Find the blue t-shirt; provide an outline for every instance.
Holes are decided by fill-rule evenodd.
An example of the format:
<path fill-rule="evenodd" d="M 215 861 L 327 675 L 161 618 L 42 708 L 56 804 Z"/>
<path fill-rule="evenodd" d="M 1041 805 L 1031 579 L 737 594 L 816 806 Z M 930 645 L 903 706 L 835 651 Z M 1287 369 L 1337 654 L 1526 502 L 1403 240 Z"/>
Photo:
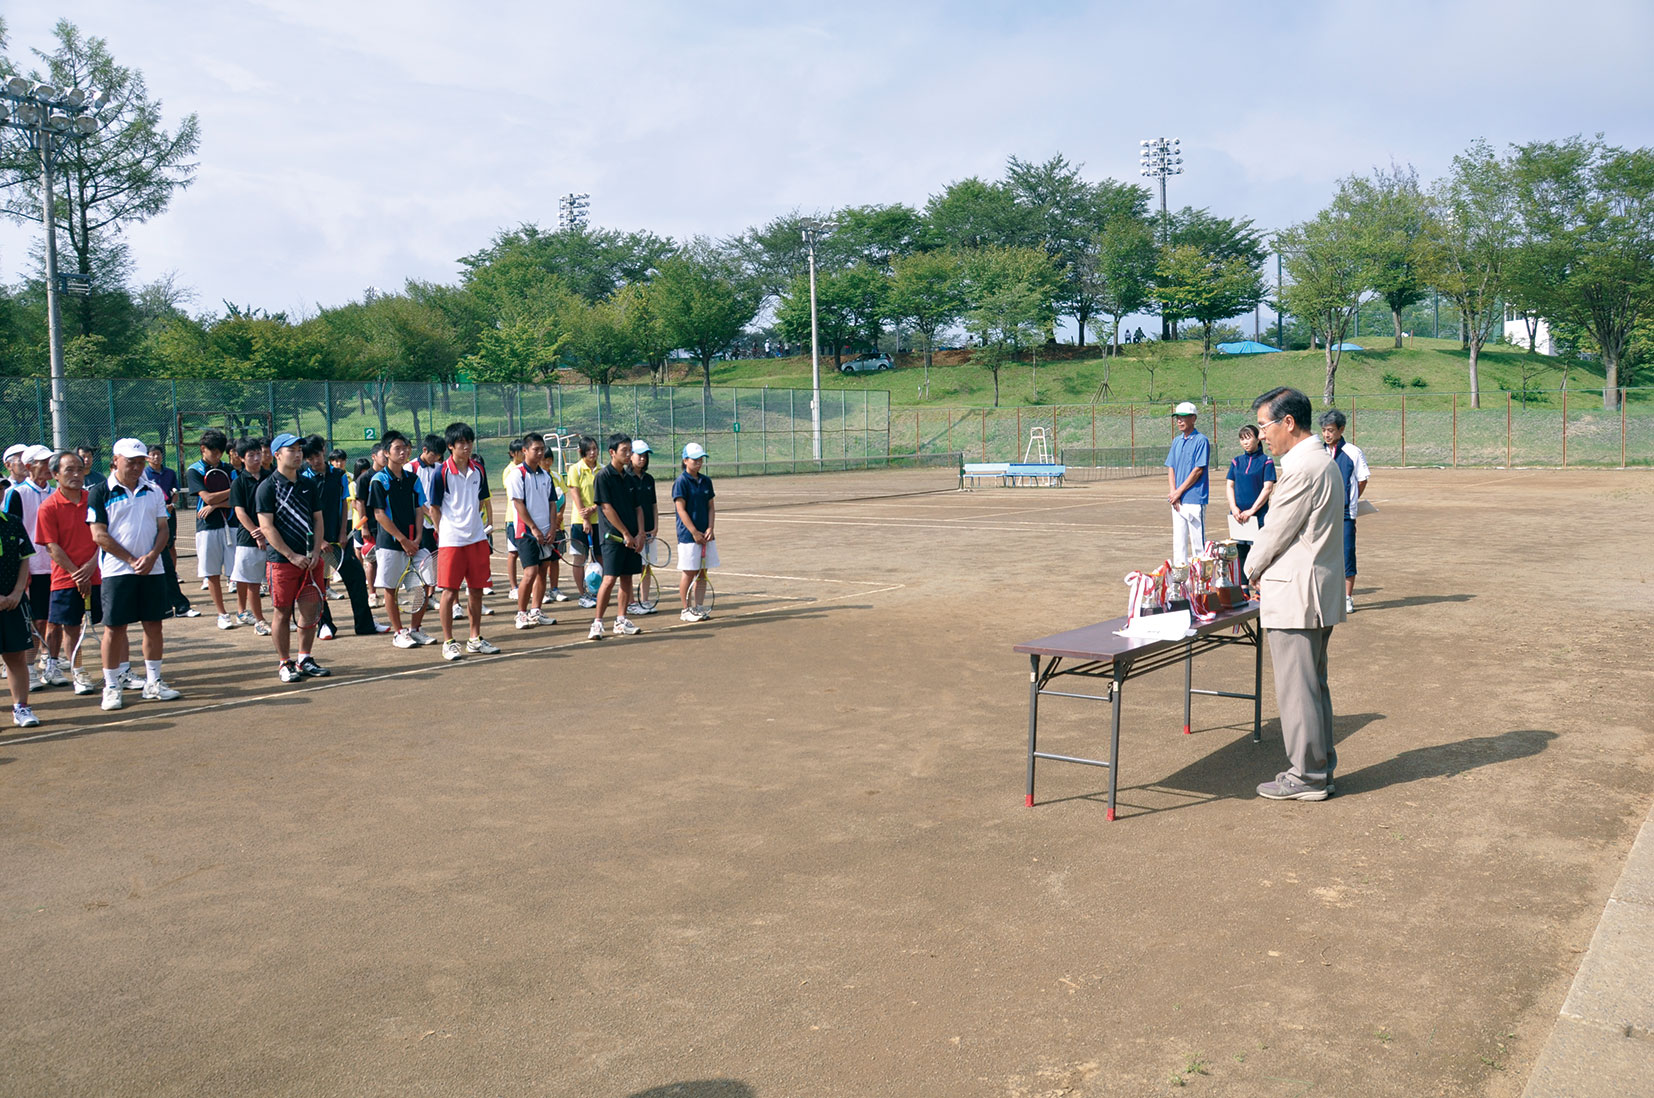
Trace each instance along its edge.
<path fill-rule="evenodd" d="M 1354 461 L 1345 453 L 1344 447 L 1340 445 L 1327 451 L 1338 468 L 1345 489 L 1344 512 L 1346 519 L 1354 518 L 1349 509 L 1349 501 L 1357 492 Z"/>
<path fill-rule="evenodd" d="M 1177 483 L 1182 484 L 1194 470 L 1198 469 L 1204 472 L 1182 496 L 1182 503 L 1203 505 L 1208 502 L 1209 494 L 1208 478 L 1204 473 L 1210 462 L 1210 441 L 1196 429 L 1186 435 L 1180 434 L 1174 439 L 1164 465 L 1172 470 Z"/>
<path fill-rule="evenodd" d="M 686 509 L 695 528 L 704 532 L 710 519 L 710 504 L 715 495 L 711 479 L 704 474 L 694 478 L 685 470 L 673 482 L 672 497 L 674 501 L 681 499 L 685 501 Z M 680 517 L 676 521 L 677 539 L 680 544 L 691 542 L 695 539 Z"/>
<path fill-rule="evenodd" d="M 1226 477 L 1234 483 L 1234 494 L 1237 506 L 1243 511 L 1251 507 L 1262 493 L 1264 484 L 1276 482 L 1276 472 L 1272 459 L 1261 451 L 1250 454 L 1243 453 L 1233 458 Z M 1266 503 L 1256 514 L 1260 528 L 1264 525 L 1264 519 L 1269 509 Z"/>

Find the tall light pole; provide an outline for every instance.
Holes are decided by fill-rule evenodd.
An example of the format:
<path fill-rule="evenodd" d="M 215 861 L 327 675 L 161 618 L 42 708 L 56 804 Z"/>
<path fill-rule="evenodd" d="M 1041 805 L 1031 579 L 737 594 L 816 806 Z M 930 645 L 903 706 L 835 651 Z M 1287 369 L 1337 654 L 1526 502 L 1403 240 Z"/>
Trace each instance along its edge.
<path fill-rule="evenodd" d="M 812 447 L 813 459 L 818 462 L 822 459 L 821 408 L 821 396 L 816 287 L 816 245 L 819 238 L 834 227 L 833 223 L 814 219 L 804 219 L 801 223 L 801 235 L 808 251 L 811 321 L 812 379 Z"/>
<path fill-rule="evenodd" d="M 559 197 L 559 231 L 569 231 L 586 227 L 589 215 L 589 193 L 569 193 Z"/>
<path fill-rule="evenodd" d="M 1140 140 L 1140 176 L 1158 179 L 1163 231 L 1163 246 L 1170 246 L 1170 227 L 1166 180 L 1169 175 L 1183 173 L 1180 139 L 1158 138 Z M 1170 339 L 1169 318 L 1162 316 L 1162 339 Z"/>
<path fill-rule="evenodd" d="M 64 151 L 72 144 L 95 134 L 99 127 L 98 112 L 111 101 L 108 91 L 95 94 L 79 88 L 61 89 L 17 75 L 0 85 L 0 129 L 18 130 L 25 145 L 40 158 L 42 221 L 46 232 L 45 253 L 53 444 L 56 450 L 68 447 L 62 329 L 59 296 L 63 289 L 57 270 L 54 176 Z M 83 275 L 72 280 L 76 290 L 83 292 L 89 287 Z"/>

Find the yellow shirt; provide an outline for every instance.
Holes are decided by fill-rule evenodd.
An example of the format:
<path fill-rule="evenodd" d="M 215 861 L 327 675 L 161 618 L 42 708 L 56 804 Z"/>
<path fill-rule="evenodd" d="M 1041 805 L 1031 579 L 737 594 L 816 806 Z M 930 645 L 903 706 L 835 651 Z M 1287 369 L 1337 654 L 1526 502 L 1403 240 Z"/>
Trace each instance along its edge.
<path fill-rule="evenodd" d="M 594 481 L 598 466 L 588 466 L 582 459 L 569 469 L 566 486 L 570 493 L 570 503 L 568 512 L 565 517 L 565 525 L 570 527 L 584 523 L 586 519 L 573 507 L 573 493 L 578 492 L 580 508 L 591 507 L 595 504 Z M 593 511 L 590 520 L 594 526 L 597 521 L 597 512 Z"/>

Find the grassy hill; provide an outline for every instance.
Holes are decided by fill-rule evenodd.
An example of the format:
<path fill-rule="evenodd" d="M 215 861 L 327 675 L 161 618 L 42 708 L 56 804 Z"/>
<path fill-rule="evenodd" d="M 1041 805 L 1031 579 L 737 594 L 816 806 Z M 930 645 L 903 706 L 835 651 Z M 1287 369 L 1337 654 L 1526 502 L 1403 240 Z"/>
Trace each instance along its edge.
<path fill-rule="evenodd" d="M 1054 350 L 1066 360 L 1040 363 L 1036 373 L 1030 358 L 1000 370 L 1000 406 L 1091 403 L 1108 371 L 1111 402 L 1168 402 L 1201 398 L 1201 355 L 1198 341 L 1143 344 L 1123 349 L 1121 357 L 1107 361 L 1088 349 L 1061 346 Z M 1335 382 L 1339 396 L 1468 392 L 1468 357 L 1456 340 L 1416 339 L 1407 348 L 1379 347 L 1342 355 Z M 947 352 L 931 367 L 929 399 L 925 399 L 922 355 L 902 355 L 895 370 L 874 374 L 842 375 L 833 370 L 831 357 L 822 357 L 823 389 L 890 390 L 893 406 L 992 406 L 993 378 L 987 369 L 965 363 L 965 352 Z M 1248 400 L 1276 385 L 1288 384 L 1319 398 L 1324 386 L 1325 364 L 1322 351 L 1291 351 L 1274 354 L 1241 356 L 1213 355 L 1206 385 L 1213 399 Z M 1570 389 L 1600 388 L 1603 374 L 1598 363 L 1529 356 L 1522 350 L 1502 345 L 1485 349 L 1479 359 L 1482 391 L 1521 390 L 1523 363 L 1538 371 L 1528 382 L 1529 389 L 1561 389 L 1565 365 Z M 714 364 L 713 384 L 784 388 L 810 388 L 810 360 L 802 358 L 741 360 Z M 701 371 L 692 366 L 682 383 L 698 384 Z M 1401 383 L 1400 390 L 1384 380 L 1387 374 Z"/>

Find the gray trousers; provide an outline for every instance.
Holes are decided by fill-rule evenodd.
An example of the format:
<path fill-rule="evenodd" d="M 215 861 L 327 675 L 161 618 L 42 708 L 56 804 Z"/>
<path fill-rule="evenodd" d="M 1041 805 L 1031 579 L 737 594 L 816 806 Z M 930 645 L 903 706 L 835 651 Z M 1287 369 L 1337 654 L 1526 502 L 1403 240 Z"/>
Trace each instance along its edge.
<path fill-rule="evenodd" d="M 1331 780 L 1337 764 L 1333 733 L 1333 712 L 1327 677 L 1327 653 L 1332 627 L 1313 629 L 1267 629 L 1278 707 L 1291 774 L 1311 785 L 1319 785 Z"/>

